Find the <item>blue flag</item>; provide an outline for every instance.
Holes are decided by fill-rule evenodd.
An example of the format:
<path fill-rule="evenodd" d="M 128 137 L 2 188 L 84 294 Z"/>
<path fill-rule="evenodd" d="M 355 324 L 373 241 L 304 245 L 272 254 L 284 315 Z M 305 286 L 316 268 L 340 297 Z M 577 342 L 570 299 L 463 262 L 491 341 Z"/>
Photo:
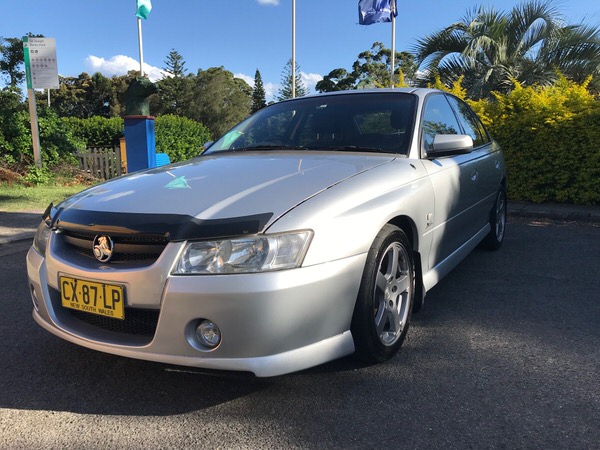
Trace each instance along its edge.
<path fill-rule="evenodd" d="M 359 10 L 359 24 L 364 25 L 368 25 L 378 23 L 391 22 L 393 17 L 397 16 L 396 0 L 359 0 L 358 4 Z"/>
<path fill-rule="evenodd" d="M 136 15 L 138 18 L 147 19 L 152 9 L 151 0 L 136 0 Z"/>

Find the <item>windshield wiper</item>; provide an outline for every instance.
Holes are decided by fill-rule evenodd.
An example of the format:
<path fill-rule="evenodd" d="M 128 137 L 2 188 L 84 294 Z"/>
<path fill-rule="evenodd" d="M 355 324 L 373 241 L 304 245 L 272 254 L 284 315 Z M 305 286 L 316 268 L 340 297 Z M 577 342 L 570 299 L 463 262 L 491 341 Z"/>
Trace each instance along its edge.
<path fill-rule="evenodd" d="M 383 148 L 357 146 L 348 145 L 346 146 L 320 146 L 312 147 L 309 149 L 319 151 L 321 150 L 326 151 L 344 151 L 363 152 L 386 153 Z"/>
<path fill-rule="evenodd" d="M 303 146 L 297 146 L 278 144 L 267 144 L 263 145 L 262 145 L 248 146 L 249 147 L 232 148 L 224 151 L 233 151 L 231 152 L 240 151 L 252 151 L 273 150 L 306 150 L 307 148 Z"/>
<path fill-rule="evenodd" d="M 212 155 L 222 153 L 244 152 L 249 151 L 260 151 L 281 150 L 285 151 L 292 150 L 307 150 L 307 147 L 303 146 L 280 145 L 272 144 L 268 144 L 264 145 L 260 145 L 244 147 L 224 149 L 208 151 L 201 154 L 204 155 Z"/>

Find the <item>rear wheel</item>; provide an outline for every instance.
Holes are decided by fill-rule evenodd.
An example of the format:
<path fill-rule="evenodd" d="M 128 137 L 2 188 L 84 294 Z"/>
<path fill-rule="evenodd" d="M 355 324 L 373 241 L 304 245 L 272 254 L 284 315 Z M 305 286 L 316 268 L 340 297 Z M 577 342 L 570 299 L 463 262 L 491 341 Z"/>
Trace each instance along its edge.
<path fill-rule="evenodd" d="M 496 250 L 500 248 L 503 242 L 505 234 L 507 219 L 507 199 L 505 187 L 501 187 L 498 192 L 494 206 L 490 213 L 490 224 L 491 230 L 483 242 L 485 248 L 492 250 Z"/>
<path fill-rule="evenodd" d="M 415 273 L 411 247 L 405 233 L 401 229 L 387 224 L 378 234 L 369 251 L 353 316 L 351 329 L 356 349 L 356 357 L 367 362 L 382 362 L 396 354 L 402 345 L 409 327 L 410 316 L 415 294 Z"/>

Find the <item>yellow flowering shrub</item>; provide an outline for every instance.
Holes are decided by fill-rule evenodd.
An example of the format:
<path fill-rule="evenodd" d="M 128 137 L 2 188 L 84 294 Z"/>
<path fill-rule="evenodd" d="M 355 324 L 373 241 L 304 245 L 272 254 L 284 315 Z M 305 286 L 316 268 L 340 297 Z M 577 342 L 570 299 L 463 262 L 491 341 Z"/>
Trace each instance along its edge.
<path fill-rule="evenodd" d="M 515 81 L 513 90 L 508 94 L 493 93 L 494 101 L 482 100 L 474 101 L 466 99 L 504 150 L 507 164 L 509 195 L 510 199 L 537 202 L 558 202 L 580 204 L 600 204 L 600 102 L 588 89 L 589 80 L 581 84 L 573 83 L 561 75 L 552 86 L 523 86 Z M 432 87 L 442 89 L 464 99 L 465 95 L 460 79 L 450 90 L 438 80 Z"/>
<path fill-rule="evenodd" d="M 588 83 L 576 84 L 561 76 L 556 83 L 549 87 L 531 86 L 524 87 L 516 83 L 513 91 L 506 95 L 494 93 L 495 101 L 471 105 L 476 109 L 483 110 L 482 117 L 494 137 L 505 150 L 509 180 L 509 191 L 511 198 L 536 202 L 560 202 L 580 204 L 600 204 L 600 103 L 587 89 Z"/>

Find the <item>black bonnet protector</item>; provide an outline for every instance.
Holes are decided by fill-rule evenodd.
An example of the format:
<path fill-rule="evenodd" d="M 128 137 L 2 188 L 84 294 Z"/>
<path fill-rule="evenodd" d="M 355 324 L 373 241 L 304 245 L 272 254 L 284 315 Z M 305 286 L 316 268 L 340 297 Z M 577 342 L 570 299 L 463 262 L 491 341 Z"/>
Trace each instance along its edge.
<path fill-rule="evenodd" d="M 263 230 L 274 213 L 265 213 L 247 216 L 207 220 L 201 220 L 189 215 L 107 212 L 90 211 L 75 209 L 58 209 L 50 205 L 44 214 L 44 219 L 48 225 L 55 229 L 61 229 L 102 234 L 109 234 L 113 236 L 127 236 L 139 234 L 163 237 L 170 241 L 220 238 L 256 234 Z"/>

